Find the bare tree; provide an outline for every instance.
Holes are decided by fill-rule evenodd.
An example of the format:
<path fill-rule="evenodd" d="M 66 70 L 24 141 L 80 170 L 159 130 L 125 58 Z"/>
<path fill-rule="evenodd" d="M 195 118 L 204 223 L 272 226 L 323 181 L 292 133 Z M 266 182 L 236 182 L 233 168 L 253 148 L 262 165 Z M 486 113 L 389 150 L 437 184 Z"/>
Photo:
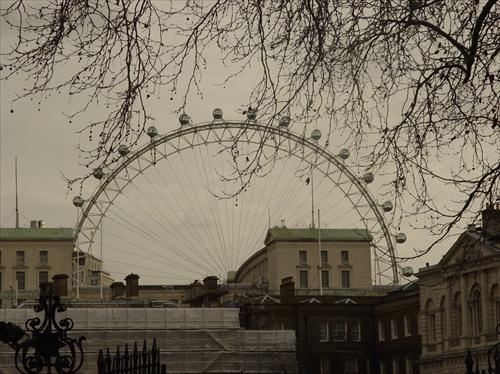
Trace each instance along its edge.
<path fill-rule="evenodd" d="M 200 90 L 199 79 L 205 72 L 207 48 L 218 48 L 225 64 L 239 67 L 227 80 L 238 79 L 239 73 L 251 68 L 259 70 L 260 76 L 248 100 L 248 105 L 258 109 L 261 121 L 271 124 L 272 119 L 285 115 L 305 124 L 320 118 L 328 122 L 327 143 L 342 136 L 366 169 L 386 173 L 391 182 L 386 186 L 396 201 L 408 203 L 401 216 L 424 214 L 442 218 L 429 226 L 441 239 L 471 210 L 476 211 L 499 200 L 500 155 L 500 56 L 500 14 L 497 0 L 411 0 L 405 1 L 383 0 L 188 0 L 182 1 L 124 0 L 48 0 L 44 2 L 16 0 L 2 10 L 2 22 L 17 31 L 17 42 L 2 58 L 3 80 L 20 71 L 28 75 L 31 86 L 19 94 L 19 100 L 41 92 L 67 90 L 70 94 L 87 97 L 86 104 L 70 116 L 82 115 L 90 106 L 105 101 L 111 105 L 105 117 L 80 130 L 93 140 L 94 147 L 85 150 L 89 167 L 108 167 L 117 160 L 115 151 L 120 144 L 134 145 L 143 134 L 150 115 L 147 98 L 162 87 L 184 96 L 177 113 L 185 111 L 189 92 Z M 429 182 L 460 192 L 461 200 L 451 209 L 437 202 L 429 188 Z M 246 181 L 263 165 L 258 153 L 249 165 L 237 173 Z M 446 159 L 455 160 L 446 171 L 436 166 Z"/>

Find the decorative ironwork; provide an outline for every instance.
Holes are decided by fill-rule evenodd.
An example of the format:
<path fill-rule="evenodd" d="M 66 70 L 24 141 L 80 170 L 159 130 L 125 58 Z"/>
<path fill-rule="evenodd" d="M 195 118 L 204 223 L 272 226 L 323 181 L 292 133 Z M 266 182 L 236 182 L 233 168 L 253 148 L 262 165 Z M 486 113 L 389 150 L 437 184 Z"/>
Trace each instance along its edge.
<path fill-rule="evenodd" d="M 122 354 L 118 345 L 117 350 L 114 356 L 111 355 L 108 347 L 105 355 L 103 350 L 99 350 L 99 354 L 97 362 L 98 370 L 97 374 L 115 374 L 119 373 L 124 374 L 128 373 L 141 374 L 166 374 L 166 365 L 160 363 L 160 351 L 156 343 L 156 338 L 154 338 L 152 348 L 148 351 L 145 339 L 144 342 L 142 352 L 138 351 L 137 342 L 134 343 L 134 348 L 132 353 L 129 353 L 128 344 L 125 345 L 125 352 Z"/>
<path fill-rule="evenodd" d="M 488 374 L 500 374 L 500 341 L 494 345 L 488 350 Z M 465 374 L 474 374 L 480 372 L 479 364 L 478 360 L 474 361 L 470 350 L 468 350 L 465 362 L 466 370 Z M 500 335 L 500 323 L 496 327 L 496 331 L 497 335 Z M 485 373 L 484 369 L 481 373 Z"/>
<path fill-rule="evenodd" d="M 494 345 L 488 350 L 488 369 L 490 374 L 500 374 L 500 356 L 499 352 L 500 342 L 499 342 Z M 496 327 L 496 331 L 497 335 L 500 335 L 500 325 L 499 323 Z"/>
<path fill-rule="evenodd" d="M 55 296 L 50 285 L 46 293 L 42 291 L 39 298 L 39 302 L 34 308 L 36 313 L 44 312 L 43 320 L 37 317 L 28 319 L 25 324 L 26 330 L 31 334 L 31 338 L 18 326 L 11 323 L 0 322 L 0 340 L 7 344 L 15 350 L 15 364 L 18 371 L 25 374 L 39 374 L 46 367 L 46 373 L 70 374 L 78 372 L 84 361 L 82 342 L 86 339 L 82 335 L 78 340 L 68 337 L 66 333 L 73 328 L 74 324 L 71 318 L 66 318 L 56 321 L 56 313 L 66 312 L 66 306 L 60 302 L 60 296 Z"/>

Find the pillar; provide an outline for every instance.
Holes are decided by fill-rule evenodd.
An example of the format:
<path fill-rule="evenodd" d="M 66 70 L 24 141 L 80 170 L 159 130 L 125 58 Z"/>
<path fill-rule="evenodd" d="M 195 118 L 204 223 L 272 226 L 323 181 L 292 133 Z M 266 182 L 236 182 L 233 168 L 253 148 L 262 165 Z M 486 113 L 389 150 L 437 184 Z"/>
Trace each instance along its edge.
<path fill-rule="evenodd" d="M 468 294 L 466 278 L 466 274 L 462 274 L 460 281 L 461 283 L 461 292 L 462 314 L 462 332 L 463 336 L 465 336 L 469 337 L 470 335 L 469 313 L 468 300 Z"/>
<path fill-rule="evenodd" d="M 487 281 L 487 275 L 485 270 L 482 270 L 480 274 L 481 297 L 482 321 L 483 319 L 483 332 L 489 332 L 489 293 Z"/>
<path fill-rule="evenodd" d="M 447 281 L 445 305 L 446 311 L 446 319 L 445 323 L 446 329 L 446 337 L 449 339 L 453 337 L 453 330 L 452 319 L 453 315 L 452 298 L 452 286 L 453 280 L 449 278 L 448 279 Z"/>

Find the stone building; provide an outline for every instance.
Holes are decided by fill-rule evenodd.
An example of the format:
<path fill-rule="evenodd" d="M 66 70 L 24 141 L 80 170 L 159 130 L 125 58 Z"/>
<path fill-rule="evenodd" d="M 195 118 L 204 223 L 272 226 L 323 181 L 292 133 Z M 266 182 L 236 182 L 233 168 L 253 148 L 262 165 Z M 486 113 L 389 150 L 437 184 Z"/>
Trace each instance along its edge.
<path fill-rule="evenodd" d="M 500 321 L 500 206 L 488 208 L 482 212 L 482 227 L 470 226 L 456 241 L 438 264 L 420 269 L 418 275 L 421 293 L 421 316 L 420 320 L 422 339 L 421 373 L 453 373 L 464 372 L 464 362 L 467 350 L 471 351 L 473 358 L 479 360 L 479 366 L 484 370 L 487 366 L 487 352 L 499 339 L 496 328 Z"/>
<path fill-rule="evenodd" d="M 103 270 L 103 261 L 89 253 L 87 253 L 80 251 L 73 251 L 73 255 L 72 272 L 73 276 L 72 282 L 72 286 L 76 286 L 78 280 L 81 285 L 90 285 L 94 286 L 103 284 L 105 286 L 110 286 L 114 281 L 109 272 Z"/>
<path fill-rule="evenodd" d="M 235 283 L 251 283 L 270 294 L 279 294 L 279 289 L 282 279 L 291 276 L 296 280 L 296 293 L 301 294 L 365 294 L 371 286 L 371 271 L 370 248 L 371 236 L 367 230 L 363 229 L 293 229 L 282 226 L 269 229 L 264 242 L 265 247 L 249 258 L 238 270 L 235 275 Z"/>
<path fill-rule="evenodd" d="M 34 300 L 38 297 L 39 289 L 39 284 L 50 281 L 55 274 L 71 274 L 74 233 L 72 228 L 48 228 L 44 227 L 43 221 L 32 221 L 31 228 L 0 228 L 0 303 L 2 307 L 13 307 L 25 300 Z"/>

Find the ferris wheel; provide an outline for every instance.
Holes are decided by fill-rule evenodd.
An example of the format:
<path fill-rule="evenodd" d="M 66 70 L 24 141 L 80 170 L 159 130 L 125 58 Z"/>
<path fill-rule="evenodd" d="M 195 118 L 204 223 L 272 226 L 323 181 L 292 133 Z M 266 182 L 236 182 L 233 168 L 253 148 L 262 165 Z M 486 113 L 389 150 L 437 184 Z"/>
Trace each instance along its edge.
<path fill-rule="evenodd" d="M 116 277 L 134 272 L 146 277 L 148 284 L 185 284 L 208 275 L 215 275 L 224 280 L 230 271 L 236 271 L 245 260 L 262 248 L 267 229 L 284 223 L 291 228 L 361 228 L 369 231 L 372 238 L 372 284 L 399 284 L 399 275 L 395 244 L 407 240 L 403 233 L 393 234 L 385 216 L 393 210 L 392 202 L 376 202 L 368 188 L 374 177 L 370 172 L 360 175 L 348 168 L 349 152 L 346 148 L 334 154 L 318 143 L 322 133 L 315 129 L 309 136 L 291 131 L 289 117 L 284 117 L 274 126 L 261 124 L 255 120 L 255 113 L 249 113 L 244 121 L 224 121 L 221 109 L 216 109 L 210 122 L 191 124 L 188 116 L 181 115 L 179 129 L 160 135 L 155 127 L 148 128 L 149 142 L 133 152 L 123 144 L 117 151 L 122 159 L 113 170 L 94 170 L 98 185 L 90 197 L 76 196 L 72 202 L 80 209 L 76 229 L 78 251 L 97 256 L 99 250 L 108 268 L 113 266 L 112 275 Z"/>

